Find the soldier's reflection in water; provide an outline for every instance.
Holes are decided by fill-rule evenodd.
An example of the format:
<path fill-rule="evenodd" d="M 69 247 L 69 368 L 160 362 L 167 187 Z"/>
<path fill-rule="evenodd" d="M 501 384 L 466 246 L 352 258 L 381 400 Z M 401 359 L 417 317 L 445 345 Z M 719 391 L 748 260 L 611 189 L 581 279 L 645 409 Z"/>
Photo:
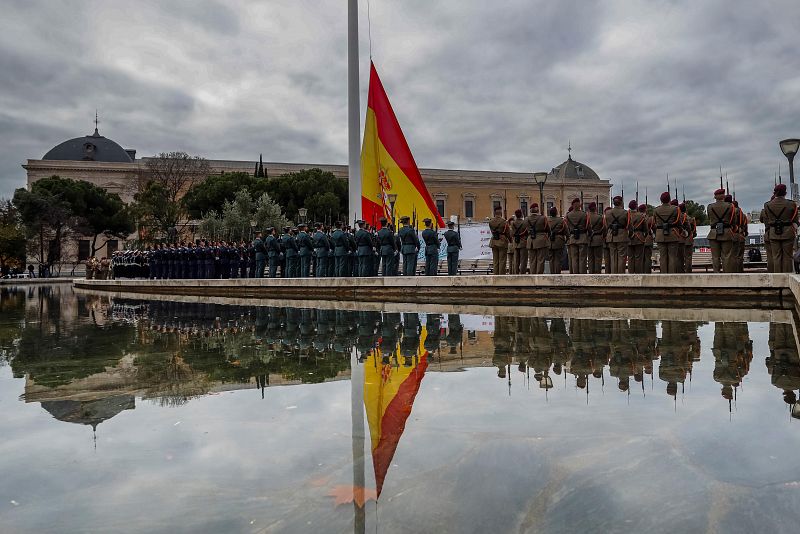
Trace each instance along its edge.
<path fill-rule="evenodd" d="M 513 318 L 504 316 L 495 316 L 495 328 L 493 338 L 494 351 L 492 361 L 493 365 L 498 368 L 497 376 L 500 378 L 506 378 L 510 379 L 508 372 L 509 365 L 510 367 L 514 332 L 513 323 Z"/>
<path fill-rule="evenodd" d="M 657 340 L 657 350 L 660 358 L 659 369 L 659 378 L 667 383 L 666 390 L 668 395 L 676 397 L 679 383 L 682 389 L 690 369 L 689 355 L 689 349 L 684 338 L 684 329 L 680 321 L 663 321 L 661 325 L 662 337 Z"/>
<path fill-rule="evenodd" d="M 792 417 L 800 419 L 800 403 L 798 403 L 797 395 L 794 390 L 800 389 L 800 358 L 793 332 L 792 326 L 788 324 L 771 323 L 769 333 L 769 346 L 770 354 L 766 359 L 766 366 L 771 378 L 771 383 L 776 387 L 782 390 L 784 400 L 790 407 Z"/>
<path fill-rule="evenodd" d="M 381 336 L 380 345 L 382 356 L 382 363 L 386 365 L 391 363 L 394 367 L 398 365 L 396 350 L 398 343 L 401 325 L 401 313 L 384 313 L 383 320 L 381 326 Z"/>
<path fill-rule="evenodd" d="M 752 358 L 752 342 L 749 336 L 748 323 L 740 322 L 716 322 L 715 331 L 712 351 L 715 359 L 715 365 L 713 375 L 714 380 L 722 385 L 721 394 L 724 399 L 728 400 L 729 409 L 732 409 L 732 402 L 735 398 L 736 392 L 744 377 L 749 371 Z"/>
<path fill-rule="evenodd" d="M 450 355 L 454 355 L 458 353 L 458 349 L 462 346 L 463 326 L 461 320 L 460 314 L 448 314 L 448 331 L 446 337 L 446 342 L 448 346 Z"/>
<path fill-rule="evenodd" d="M 611 376 L 616 378 L 618 382 L 618 390 L 630 393 L 630 377 L 634 375 L 635 369 L 635 352 L 634 339 L 627 321 L 621 320 L 612 321 L 609 367 L 609 372 Z"/>
<path fill-rule="evenodd" d="M 400 344 L 400 348 L 402 360 L 402 365 L 409 368 L 419 362 L 414 361 L 418 356 L 418 350 L 420 343 L 421 326 L 418 313 L 403 313 L 403 336 Z"/>
<path fill-rule="evenodd" d="M 429 313 L 426 318 L 426 337 L 424 343 L 424 348 L 429 354 L 428 358 L 429 362 L 433 361 L 433 358 L 437 355 L 441 339 L 441 314 Z"/>
<path fill-rule="evenodd" d="M 576 379 L 576 384 L 578 388 L 587 390 L 588 396 L 588 376 L 594 374 L 596 369 L 595 358 L 595 338 L 596 332 L 592 324 L 593 320 L 583 319 L 571 319 L 569 327 L 570 331 L 569 336 L 571 343 L 571 352 L 569 360 L 569 367 L 570 373 L 574 375 Z"/>
<path fill-rule="evenodd" d="M 649 375 L 652 381 L 653 369 L 653 361 L 658 358 L 656 349 L 657 335 L 657 322 L 652 320 L 637 320 L 630 320 L 631 341 L 636 355 L 634 374 L 635 381 L 641 383 L 642 390 L 644 390 L 644 375 Z"/>
<path fill-rule="evenodd" d="M 278 379 L 311 382 L 333 378 L 348 368 L 350 351 L 357 349 L 362 359 L 379 346 L 382 364 L 409 369 L 418 363 L 423 326 L 426 332 L 424 347 L 431 361 L 437 357 L 444 366 L 460 357 L 458 349 L 477 350 L 464 344 L 463 316 L 448 313 L 446 334 L 442 333 L 443 315 L 393 312 L 328 310 L 270 307 L 246 307 L 198 303 L 119 301 L 113 304 L 121 306 L 112 318 L 129 323 L 143 317 L 146 334 L 132 348 L 140 377 L 149 377 L 158 387 L 151 392 L 174 390 L 174 384 L 161 375 L 169 372 L 172 379 L 184 380 L 170 363 L 179 363 L 199 380 L 249 382 L 262 390 Z M 660 338 L 656 336 L 657 320 L 605 320 L 496 316 L 490 353 L 499 378 L 512 382 L 511 365 L 546 389 L 553 387 L 551 375 L 561 375 L 562 368 L 575 377 L 575 386 L 588 394 L 593 379 L 603 384 L 606 364 L 618 391 L 629 394 L 633 386 L 631 377 L 644 388 L 645 375 L 652 374 L 655 359 L 659 358 L 658 376 L 666 383 L 666 392 L 674 398 L 692 378 L 692 366 L 700 357 L 699 323 L 686 321 L 662 321 Z M 713 379 L 721 385 L 721 396 L 732 404 L 752 363 L 753 353 L 747 322 L 721 322 L 715 324 L 712 352 L 714 356 Z M 795 417 L 800 417 L 800 360 L 791 324 L 775 324 L 769 326 L 770 357 L 765 361 L 774 385 L 780 388 Z M 181 359 L 164 363 L 161 353 L 178 354 Z"/>

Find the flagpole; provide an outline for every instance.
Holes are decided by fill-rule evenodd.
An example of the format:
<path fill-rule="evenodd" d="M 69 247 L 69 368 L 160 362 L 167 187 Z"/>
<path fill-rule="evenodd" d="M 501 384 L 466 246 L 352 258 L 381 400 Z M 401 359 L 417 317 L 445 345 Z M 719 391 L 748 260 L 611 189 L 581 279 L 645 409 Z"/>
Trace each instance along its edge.
<path fill-rule="evenodd" d="M 354 220 L 360 219 L 362 208 L 361 197 L 360 124 L 359 44 L 358 33 L 358 0 L 348 0 L 348 161 L 349 165 L 348 180 L 348 211 L 354 214 Z M 352 428 L 353 477 L 354 491 L 363 491 L 365 484 L 364 446 L 365 442 L 364 415 L 364 380 L 363 367 L 358 360 L 357 352 L 354 348 L 351 354 L 351 406 Z M 365 533 L 365 510 L 354 501 L 354 533 Z"/>
<path fill-rule="evenodd" d="M 360 100 L 359 67 L 358 11 L 358 0 L 348 0 L 348 149 L 349 157 L 348 192 L 349 212 L 354 213 L 355 220 L 361 219 L 361 195 L 360 128 Z"/>

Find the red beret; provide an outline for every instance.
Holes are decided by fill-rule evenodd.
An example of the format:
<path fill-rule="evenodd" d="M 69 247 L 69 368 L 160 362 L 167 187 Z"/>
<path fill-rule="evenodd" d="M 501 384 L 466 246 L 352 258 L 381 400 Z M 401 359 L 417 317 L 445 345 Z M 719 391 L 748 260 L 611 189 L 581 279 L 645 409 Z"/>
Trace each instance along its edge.
<path fill-rule="evenodd" d="M 623 197 L 618 195 L 614 197 L 613 197 L 612 201 L 615 202 L 624 200 L 623 199 Z"/>
<path fill-rule="evenodd" d="M 554 217 L 557 216 L 558 212 L 556 207 L 551 207 L 549 210 L 549 215 Z"/>
<path fill-rule="evenodd" d="M 588 208 L 590 211 L 594 211 L 597 209 L 597 205 L 595 202 L 591 202 L 590 204 L 589 202 Z"/>
<path fill-rule="evenodd" d="M 532 204 L 531 205 L 531 209 L 538 209 L 538 203 L 534 203 Z"/>
<path fill-rule="evenodd" d="M 577 203 L 580 203 L 580 199 L 578 198 L 576 198 L 572 200 L 571 204 L 573 205 Z"/>
<path fill-rule="evenodd" d="M 660 201 L 663 203 L 668 202 L 671 200 L 671 196 L 669 192 L 663 192 L 660 196 Z"/>
<path fill-rule="evenodd" d="M 774 193 L 778 196 L 782 196 L 786 195 L 787 191 L 786 185 L 784 184 L 777 184 L 774 189 Z"/>
<path fill-rule="evenodd" d="M 684 203 L 680 203 L 679 205 L 679 209 L 683 212 L 686 212 L 686 204 Z"/>
<path fill-rule="evenodd" d="M 677 199 L 673 199 L 670 201 L 670 205 L 677 206 L 679 205 L 679 203 Z"/>
<path fill-rule="evenodd" d="M 637 202 L 635 199 L 630 201 L 628 207 L 632 210 L 636 210 L 638 207 Z"/>
<path fill-rule="evenodd" d="M 515 212 L 515 215 L 518 217 L 522 217 L 522 211 L 521 209 L 517 209 Z"/>
<path fill-rule="evenodd" d="M 729 203 L 733 201 L 732 195 L 725 195 L 724 200 L 725 202 L 729 202 Z"/>
<path fill-rule="evenodd" d="M 714 191 L 714 196 L 721 195 L 725 195 L 726 191 L 724 188 L 720 188 Z"/>
<path fill-rule="evenodd" d="M 647 209 L 647 205 L 643 204 L 642 204 L 638 206 L 638 211 L 644 213 L 646 213 Z"/>

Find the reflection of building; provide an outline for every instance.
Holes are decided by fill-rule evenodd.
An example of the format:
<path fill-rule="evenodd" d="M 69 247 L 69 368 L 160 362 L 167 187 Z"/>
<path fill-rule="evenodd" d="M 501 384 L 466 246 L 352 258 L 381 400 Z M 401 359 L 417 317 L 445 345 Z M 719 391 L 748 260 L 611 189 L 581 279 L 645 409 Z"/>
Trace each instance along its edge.
<path fill-rule="evenodd" d="M 531 203 L 539 203 L 539 191 L 534 181 L 532 172 L 516 172 L 428 169 L 420 169 L 424 181 L 438 208 L 444 217 L 455 215 L 480 222 L 493 215 L 493 208 L 498 207 L 505 209 L 510 217 L 517 208 L 527 213 Z M 93 134 L 68 140 L 58 144 L 40 159 L 28 159 L 23 166 L 26 170 L 28 187 L 37 180 L 55 175 L 65 178 L 85 180 L 119 195 L 126 202 L 131 202 L 135 189 L 136 179 L 147 158 L 136 159 L 136 151 L 124 148 L 114 141 L 103 136 L 95 129 Z M 563 213 L 574 198 L 583 198 L 586 204 L 597 199 L 602 207 L 609 203 L 609 181 L 601 179 L 591 167 L 572 159 L 570 151 L 568 159 L 550 170 L 544 190 L 544 200 L 547 206 L 555 206 Z M 272 177 L 316 167 L 343 178 L 348 176 L 346 165 L 327 165 L 296 163 L 264 163 L 267 174 Z M 256 161 L 208 160 L 213 173 L 232 172 L 253 173 Z M 108 250 L 100 250 L 99 255 L 106 255 L 122 245 L 113 240 Z"/>
<path fill-rule="evenodd" d="M 95 400 L 86 401 L 68 400 L 43 401 L 40 406 L 60 421 L 91 426 L 95 431 L 99 424 L 115 416 L 125 410 L 131 410 L 135 408 L 135 398 L 131 395 L 117 395 Z"/>

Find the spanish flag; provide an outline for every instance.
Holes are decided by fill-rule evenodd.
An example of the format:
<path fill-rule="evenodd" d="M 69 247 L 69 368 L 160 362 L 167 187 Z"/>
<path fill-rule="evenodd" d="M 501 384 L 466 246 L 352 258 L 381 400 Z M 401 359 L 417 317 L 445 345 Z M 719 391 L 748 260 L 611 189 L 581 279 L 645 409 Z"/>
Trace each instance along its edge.
<path fill-rule="evenodd" d="M 406 366 L 395 357 L 399 351 L 395 350 L 389 363 L 383 363 L 380 349 L 375 349 L 365 362 L 365 379 L 364 398 L 371 439 L 371 447 L 376 484 L 377 496 L 380 497 L 384 481 L 412 408 L 415 399 L 428 365 L 428 352 L 423 348 L 427 330 L 423 328 L 417 353 L 411 366 Z"/>
<path fill-rule="evenodd" d="M 373 63 L 371 63 L 368 103 L 361 157 L 362 169 L 362 207 L 363 219 L 374 226 L 381 217 L 385 216 L 390 220 L 398 219 L 402 216 L 416 216 L 417 220 L 428 218 L 437 222 L 439 227 L 443 227 L 444 223 L 424 183 Z M 391 213 L 390 194 L 396 194 L 395 213 Z"/>

